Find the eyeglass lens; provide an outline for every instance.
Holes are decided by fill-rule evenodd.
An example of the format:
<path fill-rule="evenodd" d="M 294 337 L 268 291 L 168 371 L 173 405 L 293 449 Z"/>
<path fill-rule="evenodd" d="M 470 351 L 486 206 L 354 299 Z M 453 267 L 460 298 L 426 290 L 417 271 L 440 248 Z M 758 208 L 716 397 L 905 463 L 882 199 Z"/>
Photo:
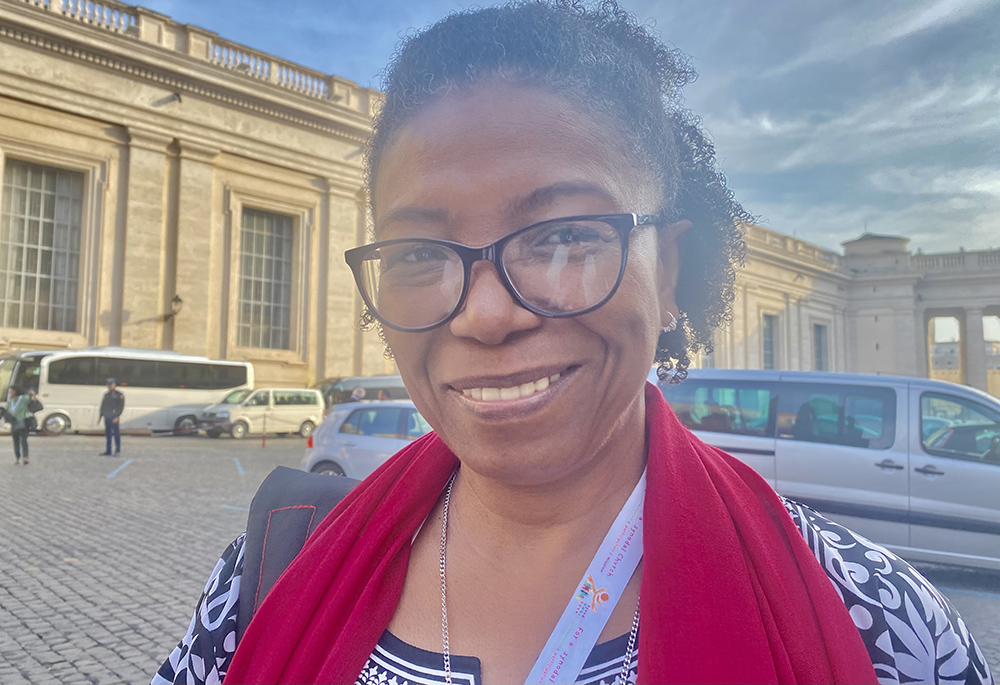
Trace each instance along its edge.
<path fill-rule="evenodd" d="M 561 315 L 582 311 L 599 303 L 610 294 L 620 276 L 622 255 L 621 237 L 612 225 L 600 220 L 573 220 L 562 222 L 547 222 L 515 235 L 503 248 L 501 263 L 518 297 L 527 305 L 542 314 Z M 434 325 L 448 318 L 459 305 L 464 286 L 465 270 L 460 255 L 447 246 L 416 240 L 380 246 L 366 255 L 362 265 L 363 286 L 370 301 L 380 316 L 391 324 L 406 328 L 417 328 Z"/>

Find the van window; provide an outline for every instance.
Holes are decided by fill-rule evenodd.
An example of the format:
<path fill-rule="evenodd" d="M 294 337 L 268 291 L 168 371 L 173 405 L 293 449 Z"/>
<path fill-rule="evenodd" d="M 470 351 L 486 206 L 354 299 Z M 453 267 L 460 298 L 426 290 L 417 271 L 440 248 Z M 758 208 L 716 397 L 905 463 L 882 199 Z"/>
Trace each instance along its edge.
<path fill-rule="evenodd" d="M 295 391 L 274 391 L 274 402 L 275 406 L 286 406 L 293 405 L 297 406 L 312 405 L 316 405 L 317 403 L 315 394 L 311 392 Z"/>
<path fill-rule="evenodd" d="M 241 389 L 240 390 L 236 390 L 228 394 L 222 401 L 222 403 L 237 405 L 243 402 L 251 392 L 249 389 Z"/>
<path fill-rule="evenodd" d="M 939 456 L 987 462 L 1000 465 L 1000 412 L 960 397 L 936 393 L 923 393 L 921 397 L 921 427 L 922 445 L 926 452 Z"/>
<path fill-rule="evenodd" d="M 269 391 L 261 391 L 252 396 L 246 401 L 244 406 L 268 406 L 269 402 Z"/>
<path fill-rule="evenodd" d="M 693 430 L 729 433 L 767 437 L 773 436 L 776 395 L 767 384 L 693 379 L 689 378 L 678 385 L 665 387 L 664 395 L 683 424 Z"/>
<path fill-rule="evenodd" d="M 778 431 L 778 438 L 875 449 L 891 448 L 895 438 L 896 397 L 894 389 L 876 387 L 788 383 L 782 385 Z"/>

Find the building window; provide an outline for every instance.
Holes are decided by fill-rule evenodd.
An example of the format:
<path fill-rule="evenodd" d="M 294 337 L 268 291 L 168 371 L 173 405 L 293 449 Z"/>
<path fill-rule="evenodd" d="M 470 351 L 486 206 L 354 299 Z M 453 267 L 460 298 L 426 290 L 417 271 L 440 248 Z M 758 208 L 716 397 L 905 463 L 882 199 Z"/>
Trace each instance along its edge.
<path fill-rule="evenodd" d="M 813 328 L 814 358 L 814 369 L 817 371 L 829 371 L 828 335 L 828 326 L 814 323 Z"/>
<path fill-rule="evenodd" d="M 242 212 L 240 297 L 237 327 L 238 331 L 238 344 L 243 347 L 279 349 L 289 349 L 291 345 L 293 219 L 289 216 L 245 208 Z"/>
<path fill-rule="evenodd" d="M 763 369 L 776 369 L 776 358 L 775 354 L 777 326 L 777 316 L 774 315 L 764 314 L 762 318 L 762 335 Z"/>
<path fill-rule="evenodd" d="M 77 330 L 78 297 L 84 173 L 45 166 L 8 158 L 4 167 L 3 196 L 0 205 L 0 325 L 15 328 L 67 331 Z"/>

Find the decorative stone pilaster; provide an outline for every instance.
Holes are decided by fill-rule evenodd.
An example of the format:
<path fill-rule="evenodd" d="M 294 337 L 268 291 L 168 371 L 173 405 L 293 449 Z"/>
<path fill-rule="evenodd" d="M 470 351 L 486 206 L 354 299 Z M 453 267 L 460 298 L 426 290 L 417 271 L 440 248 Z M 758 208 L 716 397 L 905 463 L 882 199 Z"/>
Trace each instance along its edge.
<path fill-rule="evenodd" d="M 965 309 L 963 338 L 966 370 L 966 383 L 973 387 L 984 391 L 988 390 L 987 375 L 987 363 L 983 324 L 983 310 L 977 308 Z"/>

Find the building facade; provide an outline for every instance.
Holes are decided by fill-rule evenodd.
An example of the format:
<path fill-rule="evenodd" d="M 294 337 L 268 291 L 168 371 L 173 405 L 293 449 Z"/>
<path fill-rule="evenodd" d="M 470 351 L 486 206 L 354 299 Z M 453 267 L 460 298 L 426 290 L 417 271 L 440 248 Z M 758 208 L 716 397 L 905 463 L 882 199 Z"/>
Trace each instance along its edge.
<path fill-rule="evenodd" d="M 380 94 L 344 79 L 311 70 L 151 11 L 110 0 L 0 0 L 0 353 L 6 350 L 119 345 L 252 361 L 259 384 L 304 385 L 328 377 L 391 371 L 377 336 L 357 329 L 361 304 L 342 253 L 367 238 L 361 159 Z M 734 322 L 717 333 L 714 354 L 701 356 L 696 363 L 721 367 L 857 371 L 938 377 L 1000 392 L 1000 251 L 912 254 L 904 237 L 866 235 L 845 244 L 842 255 L 757 225 L 747 228 L 748 260 L 739 278 Z"/>
<path fill-rule="evenodd" d="M 699 358 L 700 365 L 733 368 L 848 371 L 928 377 L 964 383 L 1000 397 L 1000 250 L 968 251 L 940 254 L 911 253 L 905 237 L 866 234 L 845 243 L 843 255 L 759 226 L 747 228 L 748 263 L 738 278 L 734 323 L 716 333 L 715 353 Z"/>
<path fill-rule="evenodd" d="M 259 383 L 304 385 L 323 377 L 386 371 L 382 345 L 374 334 L 363 334 L 354 326 L 361 306 L 342 252 L 364 239 L 366 221 L 360 161 L 379 94 L 342 78 L 317 72 L 223 39 L 211 32 L 150 11 L 109 0 L 0 0 L 0 298 L 0 350 L 117 345 L 253 361 Z"/>

